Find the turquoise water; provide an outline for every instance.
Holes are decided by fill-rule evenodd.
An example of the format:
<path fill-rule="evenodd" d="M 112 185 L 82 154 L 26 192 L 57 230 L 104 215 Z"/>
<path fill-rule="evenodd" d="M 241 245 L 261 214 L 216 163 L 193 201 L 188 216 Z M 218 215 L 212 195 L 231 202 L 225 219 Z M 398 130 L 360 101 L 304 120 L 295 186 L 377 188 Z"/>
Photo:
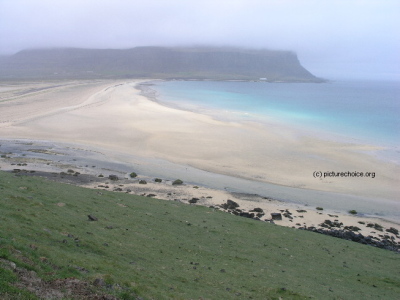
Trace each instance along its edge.
<path fill-rule="evenodd" d="M 297 128 L 321 133 L 326 137 L 333 136 L 357 142 L 398 148 L 400 144 L 400 82 L 334 82 L 317 84 L 313 83 L 277 83 L 255 82 L 225 82 L 203 81 L 170 81 L 168 82 L 156 82 L 152 88 L 157 91 L 157 99 L 162 103 L 176 106 L 180 108 L 206 112 L 215 110 L 229 112 L 230 117 L 240 120 L 252 120 L 261 121 L 276 120 Z"/>

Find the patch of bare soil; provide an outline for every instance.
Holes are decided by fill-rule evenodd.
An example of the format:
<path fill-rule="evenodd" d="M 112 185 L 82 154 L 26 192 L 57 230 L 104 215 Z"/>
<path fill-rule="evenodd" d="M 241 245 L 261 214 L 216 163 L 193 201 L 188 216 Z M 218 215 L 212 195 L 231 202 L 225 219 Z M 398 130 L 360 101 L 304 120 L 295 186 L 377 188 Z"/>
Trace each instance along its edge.
<path fill-rule="evenodd" d="M 100 281 L 98 280 L 93 283 L 94 284 L 74 278 L 57 279 L 49 281 L 45 281 L 37 276 L 36 272 L 27 270 L 27 269 L 18 267 L 12 262 L 4 259 L 0 259 L 0 266 L 10 269 L 17 275 L 18 279 L 14 286 L 21 289 L 25 289 L 31 292 L 41 299 L 64 299 L 89 300 L 119 300 L 115 296 L 109 295 L 99 290 L 102 286 L 95 283 Z"/>

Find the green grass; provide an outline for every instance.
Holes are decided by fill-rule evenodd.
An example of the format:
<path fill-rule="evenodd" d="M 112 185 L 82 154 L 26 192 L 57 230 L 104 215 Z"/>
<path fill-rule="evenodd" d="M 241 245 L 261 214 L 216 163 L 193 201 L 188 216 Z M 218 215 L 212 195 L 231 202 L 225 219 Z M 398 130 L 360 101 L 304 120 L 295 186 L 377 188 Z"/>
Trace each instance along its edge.
<path fill-rule="evenodd" d="M 146 299 L 278 299 L 382 299 L 396 299 L 400 293 L 400 256 L 393 252 L 309 232 L 274 225 L 234 216 L 205 207 L 188 205 L 126 194 L 86 189 L 64 184 L 53 183 L 40 178 L 20 176 L 0 172 L 0 256 L 15 262 L 19 266 L 35 270 L 43 280 L 72 277 L 92 281 L 96 278 L 102 278 L 109 284 L 118 284 L 128 290 L 115 291 L 123 300 L 132 291 Z M 11 271 L 0 268 L 0 295 L 21 293 L 9 284 L 17 279 Z M 88 214 L 96 216 L 99 221 L 88 221 Z M 27 295 L 16 299 L 31 299 Z"/>

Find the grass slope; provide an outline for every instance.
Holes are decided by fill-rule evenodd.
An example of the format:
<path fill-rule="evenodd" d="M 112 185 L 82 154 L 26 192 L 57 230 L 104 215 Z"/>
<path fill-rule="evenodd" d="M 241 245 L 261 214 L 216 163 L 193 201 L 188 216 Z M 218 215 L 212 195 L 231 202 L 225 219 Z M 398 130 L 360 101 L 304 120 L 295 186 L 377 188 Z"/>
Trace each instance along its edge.
<path fill-rule="evenodd" d="M 35 271 L 41 278 L 48 281 L 58 278 L 74 277 L 89 281 L 102 277 L 109 286 L 108 293 L 114 293 L 123 299 L 136 299 L 129 296 L 130 291 L 146 299 L 280 299 L 385 299 L 396 299 L 400 293 L 400 256 L 396 253 L 310 232 L 277 226 L 231 215 L 208 208 L 119 193 L 86 189 L 64 184 L 59 184 L 35 177 L 16 176 L 0 171 L 0 256 Z M 18 295 L 18 299 L 36 299 L 28 293 L 21 293 L 9 283 L 18 280 L 11 271 L 0 267 L 0 295 Z M 96 216 L 99 221 L 88 221 L 88 214 Z"/>

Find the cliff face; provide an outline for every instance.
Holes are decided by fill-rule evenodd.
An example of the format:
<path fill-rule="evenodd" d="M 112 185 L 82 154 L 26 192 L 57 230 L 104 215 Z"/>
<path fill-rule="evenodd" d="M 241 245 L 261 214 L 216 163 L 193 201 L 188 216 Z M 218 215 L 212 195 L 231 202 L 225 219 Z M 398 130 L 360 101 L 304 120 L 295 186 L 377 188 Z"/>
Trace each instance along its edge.
<path fill-rule="evenodd" d="M 123 50 L 97 49 L 83 49 L 69 48 L 25 50 L 11 56 L 3 57 L 0 61 L 0 78 L 6 79 L 21 78 L 46 78 L 50 79 L 63 78 L 152 78 L 175 79 L 203 79 L 226 80 L 257 80 L 264 77 L 269 81 L 321 82 L 321 80 L 313 75 L 301 66 L 295 53 L 286 51 L 252 50 L 233 48 L 182 48 L 142 47 Z"/>

